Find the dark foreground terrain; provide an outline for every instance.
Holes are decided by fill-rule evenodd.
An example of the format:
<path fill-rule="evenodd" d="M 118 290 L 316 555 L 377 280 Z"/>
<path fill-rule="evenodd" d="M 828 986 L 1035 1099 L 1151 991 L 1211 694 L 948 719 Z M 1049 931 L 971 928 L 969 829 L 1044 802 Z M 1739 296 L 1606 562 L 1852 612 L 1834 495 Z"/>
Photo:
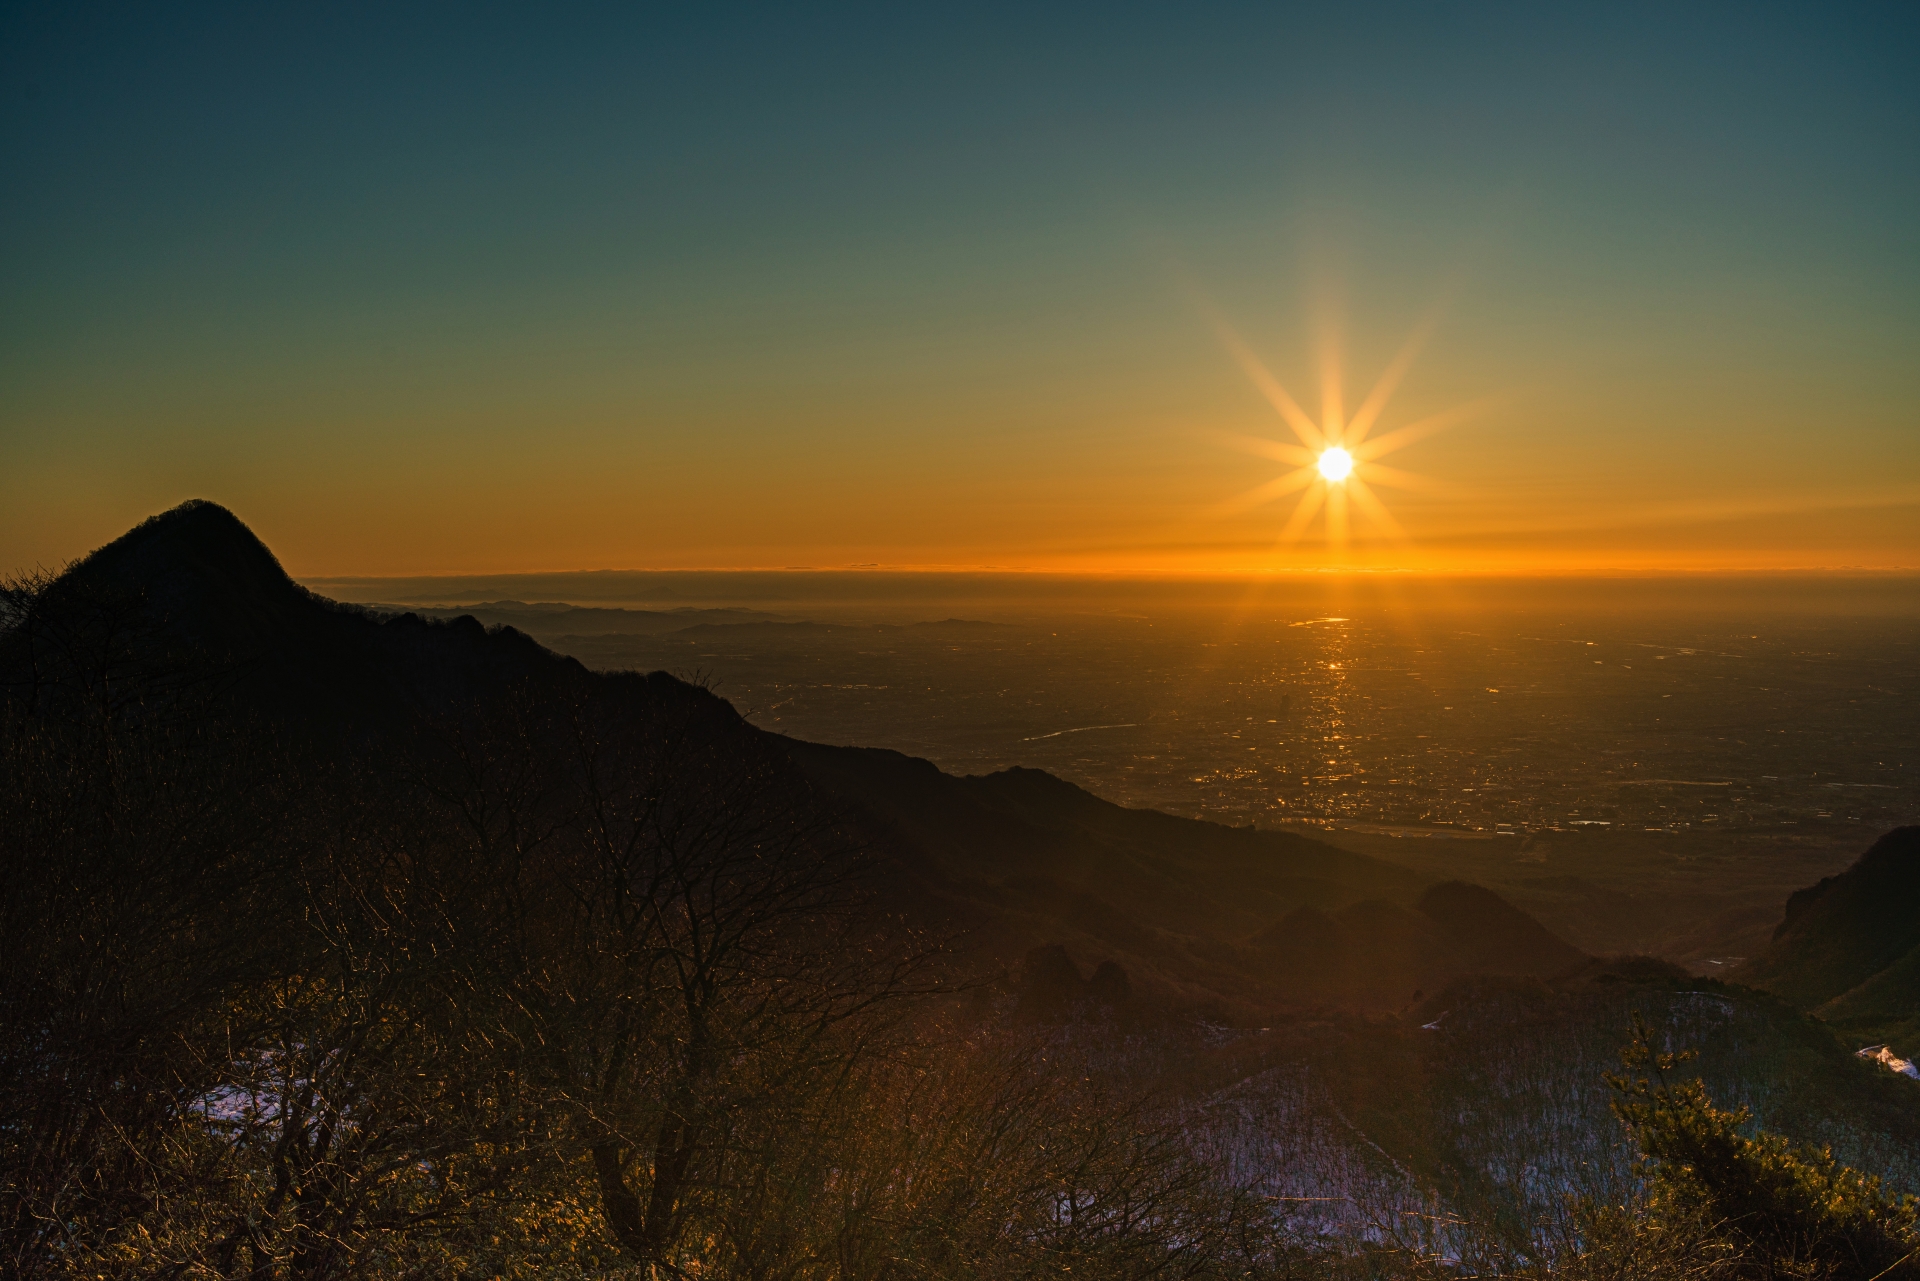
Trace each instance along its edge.
<path fill-rule="evenodd" d="M 958 777 L 897 751 L 811 744 L 754 727 L 707 689 L 660 673 L 594 672 L 510 627 L 345 607 L 304 592 L 224 509 L 192 503 L 149 522 L 58 576 L 11 585 L 0 639 L 7 810 L 0 818 L 10 963 L 0 984 L 0 1221 L 9 1269 L 26 1275 L 596 1275 L 619 1267 L 698 1276 L 1284 1275 L 1296 1270 L 1618 1267 L 1612 1275 L 1761 1275 L 1781 1260 L 1842 1275 L 1906 1275 L 1913 1216 L 1847 1170 L 1754 1134 L 1814 1145 L 1900 1189 L 1920 1187 L 1920 1085 L 1852 1054 L 1866 1036 L 1911 1051 L 1920 996 L 1920 845 L 1912 828 L 1885 837 L 1847 873 L 1791 897 L 1763 949 L 1719 983 L 1660 961 L 1590 957 L 1497 891 L 1309 838 L 1117 806 L 1037 769 Z M 1661 1216 L 1685 1258 L 1644 1255 L 1646 1225 Z M 1701 1077 L 1704 1097 L 1664 1084 L 1675 1069 Z M 1702 1054 L 1692 1069 L 1656 1057 L 1689 1046 Z"/>

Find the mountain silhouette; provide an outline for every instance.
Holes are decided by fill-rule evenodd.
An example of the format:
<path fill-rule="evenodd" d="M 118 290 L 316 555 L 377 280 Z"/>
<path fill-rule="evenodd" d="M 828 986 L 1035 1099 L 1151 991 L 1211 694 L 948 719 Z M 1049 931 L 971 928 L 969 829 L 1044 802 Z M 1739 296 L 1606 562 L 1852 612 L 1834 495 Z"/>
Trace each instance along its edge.
<path fill-rule="evenodd" d="M 1122 999 L 1245 1019 L 1284 1004 L 1330 1002 L 1391 1009 L 1466 973 L 1547 976 L 1581 963 L 1583 955 L 1488 889 L 1455 882 L 1432 886 L 1410 870 L 1296 835 L 1235 828 L 1115 805 L 1042 771 L 1020 768 L 960 778 L 897 752 L 806 743 L 757 730 L 714 694 L 663 673 L 601 673 L 551 652 L 514 627 L 341 605 L 299 587 L 245 524 L 217 504 L 195 500 L 151 519 L 71 566 L 31 599 L 17 598 L 0 641 L 0 687 L 17 708 L 55 719 L 110 686 L 148 717 L 193 699 L 263 727 L 311 768 L 376 752 L 388 767 L 460 767 L 459 726 L 477 719 L 508 720 L 525 707 L 582 709 L 631 733 L 667 726 L 740 744 L 832 812 L 849 817 L 875 851 L 883 893 L 892 904 L 964 944 L 981 972 L 1015 973 L 1026 958 L 1045 955 L 1055 989 L 1078 991 L 1061 976 L 1093 971 L 1107 1005 Z M 85 671 L 72 655 L 104 655 Z"/>

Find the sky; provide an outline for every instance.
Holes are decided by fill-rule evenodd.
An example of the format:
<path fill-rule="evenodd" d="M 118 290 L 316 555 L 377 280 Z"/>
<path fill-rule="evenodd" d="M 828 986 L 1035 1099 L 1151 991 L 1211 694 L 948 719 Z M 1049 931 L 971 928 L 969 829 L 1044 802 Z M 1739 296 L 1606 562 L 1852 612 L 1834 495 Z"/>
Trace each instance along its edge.
<path fill-rule="evenodd" d="M 297 577 L 808 566 L 1222 575 L 1350 568 L 1446 573 L 1920 567 L 1920 16 L 1911 5 L 719 6 L 10 6 L 0 27 L 0 571 L 61 564 L 185 498 L 214 499 L 252 525 Z M 1360 466 L 1373 502 L 1319 481 L 1254 503 L 1334 436 L 1352 445 L 1358 412 L 1391 369 L 1369 440 L 1403 445 Z"/>

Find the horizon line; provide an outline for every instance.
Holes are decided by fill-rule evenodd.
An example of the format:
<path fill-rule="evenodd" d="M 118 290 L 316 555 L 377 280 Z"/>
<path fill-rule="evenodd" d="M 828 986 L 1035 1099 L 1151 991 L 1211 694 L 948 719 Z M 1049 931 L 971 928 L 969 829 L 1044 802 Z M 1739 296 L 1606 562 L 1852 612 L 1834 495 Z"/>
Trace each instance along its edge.
<path fill-rule="evenodd" d="M 1435 569 L 1385 566 L 1337 566 L 1207 570 L 1146 568 L 1092 569 L 991 565 L 972 566 L 899 564 L 831 566 L 758 565 L 553 569 L 442 570 L 381 574 L 289 574 L 298 581 L 350 584 L 435 580 L 642 575 L 670 576 L 756 574 L 879 576 L 984 576 L 1211 582 L 1270 579 L 1347 577 L 1457 579 L 1571 579 L 1627 576 L 1645 578 L 1757 577 L 1853 575 L 1883 577 L 1920 576 L 1920 565 L 1860 565 L 1705 567 L 1601 566 L 1562 569 L 1516 568 Z"/>

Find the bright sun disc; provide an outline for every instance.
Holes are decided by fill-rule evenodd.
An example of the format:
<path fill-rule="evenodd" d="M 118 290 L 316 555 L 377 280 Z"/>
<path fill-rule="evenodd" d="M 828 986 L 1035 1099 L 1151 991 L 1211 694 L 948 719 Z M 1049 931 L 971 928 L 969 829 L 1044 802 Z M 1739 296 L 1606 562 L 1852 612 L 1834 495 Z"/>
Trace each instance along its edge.
<path fill-rule="evenodd" d="M 1343 481 L 1351 475 L 1354 465 L 1351 453 L 1337 446 L 1328 448 L 1320 454 L 1317 465 L 1319 472 L 1329 482 Z"/>

